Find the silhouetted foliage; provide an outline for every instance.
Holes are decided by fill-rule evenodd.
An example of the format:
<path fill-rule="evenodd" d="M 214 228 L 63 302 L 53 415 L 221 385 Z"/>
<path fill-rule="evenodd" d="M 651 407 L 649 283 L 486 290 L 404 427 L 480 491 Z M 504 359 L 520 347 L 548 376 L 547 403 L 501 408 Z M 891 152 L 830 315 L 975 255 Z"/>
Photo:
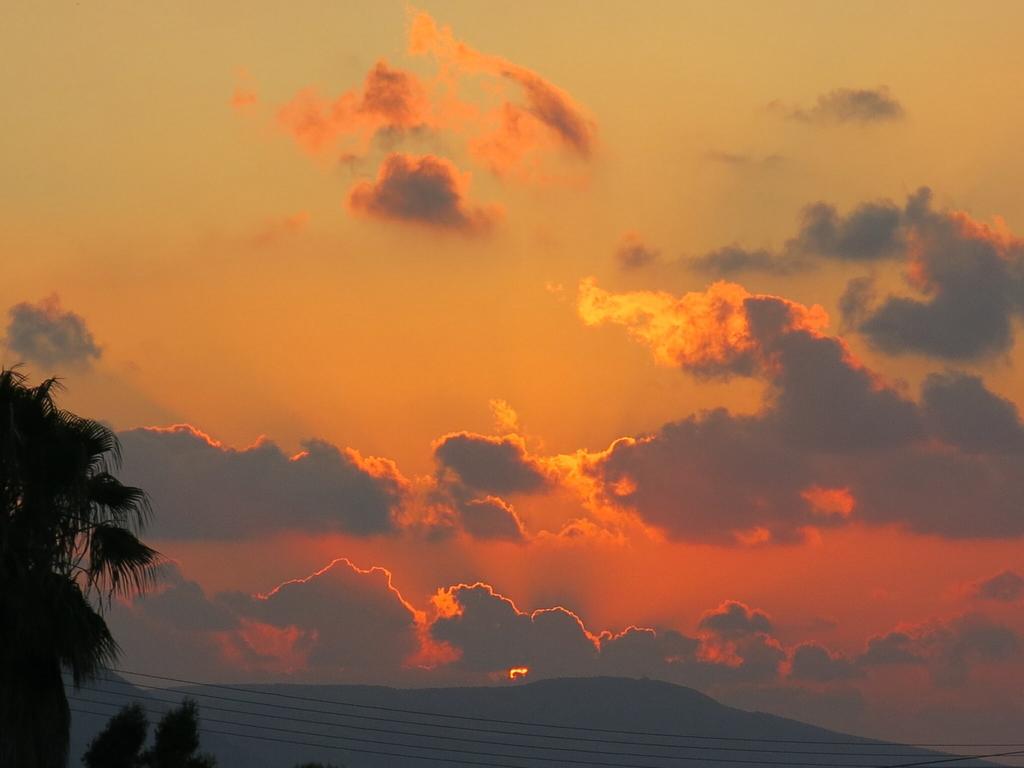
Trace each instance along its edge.
<path fill-rule="evenodd" d="M 186 699 L 180 706 L 165 713 L 156 727 L 153 746 L 143 752 L 149 729 L 148 718 L 140 705 L 134 704 L 125 707 L 109 721 L 106 727 L 92 742 L 83 759 L 86 768 L 215 768 L 217 762 L 212 756 L 198 753 L 200 745 L 198 707 L 194 701 Z"/>
<path fill-rule="evenodd" d="M 93 739 L 82 760 L 87 768 L 136 768 L 139 764 L 139 756 L 147 737 L 149 722 L 141 706 L 137 704 L 132 704 L 125 707 L 110 719 L 103 731 Z"/>
<path fill-rule="evenodd" d="M 197 703 L 187 698 L 179 707 L 166 713 L 157 726 L 153 746 L 142 755 L 142 764 L 148 768 L 211 768 L 217 764 L 212 756 L 197 754 L 200 745 Z"/>
<path fill-rule="evenodd" d="M 136 538 L 150 507 L 143 490 L 121 484 L 112 474 L 120 460 L 116 435 L 104 425 L 60 409 L 52 398 L 59 385 L 51 378 L 32 388 L 18 370 L 0 370 L 0 766 L 30 766 L 34 768 L 65 768 L 71 719 L 61 672 L 69 671 L 75 685 L 91 678 L 116 656 L 117 646 L 100 612 L 114 594 L 130 594 L 142 589 L 152 580 L 159 555 Z"/>

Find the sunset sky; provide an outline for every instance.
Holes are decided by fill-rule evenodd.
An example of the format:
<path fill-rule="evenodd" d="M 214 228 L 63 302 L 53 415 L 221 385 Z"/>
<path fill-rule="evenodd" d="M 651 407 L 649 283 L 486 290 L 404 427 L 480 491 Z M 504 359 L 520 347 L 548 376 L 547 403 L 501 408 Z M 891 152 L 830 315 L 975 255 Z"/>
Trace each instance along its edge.
<path fill-rule="evenodd" d="M 724 701 L 886 739 L 1019 740 L 1024 704 L 1024 165 L 1024 5 L 1017 2 L 336 3 L 41 4 L 7 8 L 2 26 L 5 141 L 0 145 L 1 363 L 65 381 L 64 406 L 113 425 L 124 443 L 123 479 L 150 491 L 156 512 L 146 535 L 170 561 L 155 593 L 112 608 L 125 668 L 202 680 L 384 683 L 398 685 L 510 684 L 562 675 L 641 675 L 694 686 Z"/>

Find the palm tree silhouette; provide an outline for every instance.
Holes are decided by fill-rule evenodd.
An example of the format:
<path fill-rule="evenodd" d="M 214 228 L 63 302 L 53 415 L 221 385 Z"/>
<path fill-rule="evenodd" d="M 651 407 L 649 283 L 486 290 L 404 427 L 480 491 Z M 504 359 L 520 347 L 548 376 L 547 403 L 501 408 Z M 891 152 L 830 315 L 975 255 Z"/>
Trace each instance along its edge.
<path fill-rule="evenodd" d="M 24 768 L 64 768 L 67 760 L 70 718 L 62 674 L 67 669 L 76 687 L 114 659 L 119 649 L 101 613 L 115 595 L 139 592 L 151 583 L 160 556 L 136 537 L 150 510 L 144 491 L 121 484 L 111 473 L 121 460 L 117 438 L 108 427 L 58 408 L 53 397 L 60 384 L 53 378 L 33 387 L 17 369 L 0 371 L 0 765 Z"/>

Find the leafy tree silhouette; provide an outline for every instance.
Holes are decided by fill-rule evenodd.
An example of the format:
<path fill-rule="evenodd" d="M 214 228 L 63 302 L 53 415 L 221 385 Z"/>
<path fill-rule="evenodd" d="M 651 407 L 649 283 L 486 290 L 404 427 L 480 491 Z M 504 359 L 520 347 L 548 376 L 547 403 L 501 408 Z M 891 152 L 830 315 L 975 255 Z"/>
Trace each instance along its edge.
<path fill-rule="evenodd" d="M 197 753 L 200 745 L 198 707 L 193 700 L 186 699 L 180 706 L 165 713 L 156 728 L 153 747 L 142 751 L 148 734 L 149 722 L 142 708 L 137 704 L 128 705 L 110 719 L 104 730 L 94 738 L 83 758 L 86 768 L 215 768 L 216 762 L 212 756 Z"/>
<path fill-rule="evenodd" d="M 87 768 L 136 768 L 139 764 L 139 756 L 147 737 L 149 722 L 141 706 L 136 703 L 126 706 L 109 720 L 104 730 L 93 739 L 82 760 Z"/>
<path fill-rule="evenodd" d="M 181 706 L 166 713 L 157 726 L 153 746 L 142 755 L 141 764 L 147 768 L 213 768 L 216 764 L 215 759 L 210 755 L 197 754 L 200 744 L 198 728 L 198 707 L 192 699 L 186 699 Z"/>
<path fill-rule="evenodd" d="M 58 408 L 53 396 L 59 384 L 51 378 L 32 388 L 18 370 L 1 370 L 0 375 L 0 766 L 27 768 L 64 768 L 67 761 L 70 719 L 62 672 L 68 670 L 76 687 L 116 657 L 117 646 L 101 613 L 114 594 L 129 594 L 144 589 L 153 579 L 159 555 L 136 538 L 150 508 L 143 490 L 123 485 L 112 475 L 120 459 L 118 439 L 108 427 Z"/>

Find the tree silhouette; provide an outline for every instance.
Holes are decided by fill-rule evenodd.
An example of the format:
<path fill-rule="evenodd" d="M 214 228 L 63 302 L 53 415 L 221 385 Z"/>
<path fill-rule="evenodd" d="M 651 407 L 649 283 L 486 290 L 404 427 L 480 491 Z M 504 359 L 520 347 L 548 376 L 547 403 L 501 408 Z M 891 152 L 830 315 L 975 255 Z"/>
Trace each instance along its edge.
<path fill-rule="evenodd" d="M 211 756 L 197 754 L 200 744 L 198 728 L 198 707 L 192 699 L 186 699 L 179 707 L 166 713 L 157 726 L 153 746 L 143 754 L 141 764 L 149 768 L 212 768 L 217 764 Z"/>
<path fill-rule="evenodd" d="M 186 699 L 180 706 L 165 713 L 157 726 L 153 746 L 147 750 L 142 750 L 148 734 L 149 722 L 141 706 L 137 704 L 128 705 L 110 719 L 104 730 L 94 738 L 82 759 L 87 768 L 215 768 L 216 760 L 211 756 L 197 753 L 200 745 L 199 732 L 198 707 L 192 699 Z"/>
<path fill-rule="evenodd" d="M 137 704 L 132 704 L 125 707 L 110 719 L 103 731 L 93 739 L 82 760 L 87 768 L 136 768 L 139 764 L 139 756 L 147 737 L 149 722 L 141 706 Z"/>
<path fill-rule="evenodd" d="M 146 587 L 153 577 L 158 555 L 135 536 L 148 514 L 147 496 L 141 489 L 125 486 L 111 474 L 120 460 L 118 439 L 107 426 L 60 409 L 52 398 L 59 384 L 51 378 L 32 388 L 17 369 L 0 371 L 0 765 L 22 768 L 64 768 L 67 760 L 70 719 L 62 672 L 68 670 L 76 687 L 115 658 L 118 649 L 101 612 L 115 594 L 130 594 Z"/>

